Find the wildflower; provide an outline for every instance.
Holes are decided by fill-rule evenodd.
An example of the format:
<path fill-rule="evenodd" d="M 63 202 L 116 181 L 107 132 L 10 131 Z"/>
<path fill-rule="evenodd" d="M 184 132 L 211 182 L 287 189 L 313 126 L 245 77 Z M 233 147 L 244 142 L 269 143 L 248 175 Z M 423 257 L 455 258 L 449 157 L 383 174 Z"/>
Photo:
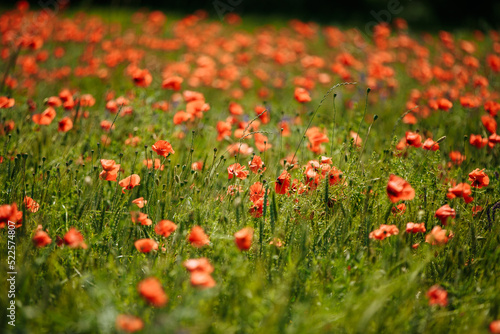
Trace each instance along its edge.
<path fill-rule="evenodd" d="M 131 219 L 133 223 L 140 223 L 141 225 L 148 226 L 152 225 L 152 220 L 148 218 L 148 215 L 144 213 L 140 212 L 131 212 Z"/>
<path fill-rule="evenodd" d="M 149 277 L 139 282 L 138 287 L 138 291 L 141 296 L 149 303 L 155 307 L 161 307 L 166 305 L 168 301 L 168 297 L 164 291 L 158 279 L 154 277 Z"/>
<path fill-rule="evenodd" d="M 171 221 L 167 220 L 160 220 L 155 227 L 155 232 L 159 235 L 160 235 L 164 237 L 168 237 L 177 229 L 177 225 Z"/>
<path fill-rule="evenodd" d="M 139 197 L 141 198 L 138 198 L 132 201 L 132 203 L 136 204 L 139 208 L 143 208 L 146 203 L 147 205 L 147 201 L 142 197 Z"/>
<path fill-rule="evenodd" d="M 39 205 L 36 201 L 34 201 L 31 197 L 25 196 L 24 201 L 24 203 L 26 207 L 26 209 L 33 213 L 38 211 L 40 206 Z"/>
<path fill-rule="evenodd" d="M 201 161 L 196 161 L 198 162 L 193 162 L 191 166 L 191 169 L 194 171 L 201 171 L 203 168 L 203 162 Z"/>
<path fill-rule="evenodd" d="M 452 102 L 445 98 L 442 98 L 437 101 L 438 108 L 441 110 L 448 111 L 453 106 Z"/>
<path fill-rule="evenodd" d="M 453 151 L 449 154 L 451 161 L 457 165 L 460 165 L 465 159 L 466 161 L 466 157 L 461 154 L 461 153 L 457 151 Z"/>
<path fill-rule="evenodd" d="M 341 183 L 343 176 L 343 172 L 340 170 L 336 168 L 338 167 L 333 166 L 330 170 L 328 174 L 328 179 L 330 187 L 331 186 Z"/>
<path fill-rule="evenodd" d="M 190 280 L 192 285 L 195 286 L 205 288 L 210 288 L 216 285 L 216 283 L 210 274 L 212 273 L 214 269 L 213 267 L 206 258 L 202 258 L 198 259 L 189 259 L 183 263 L 184 267 L 191 273 L 191 278 Z"/>
<path fill-rule="evenodd" d="M 152 251 L 153 250 L 158 250 L 158 243 L 155 241 L 151 239 L 143 238 L 145 239 L 140 239 L 136 241 L 135 241 L 134 245 L 138 251 L 144 253 L 148 253 Z"/>
<path fill-rule="evenodd" d="M 401 203 L 391 209 L 392 213 L 395 215 L 403 215 L 406 210 L 406 205 L 405 203 Z"/>
<path fill-rule="evenodd" d="M 278 177 L 275 184 L 275 189 L 276 193 L 281 194 L 285 194 L 288 190 L 290 186 L 290 175 L 287 171 L 283 171 Z"/>
<path fill-rule="evenodd" d="M 181 85 L 184 79 L 178 76 L 174 76 L 172 77 L 166 78 L 162 83 L 162 88 L 165 89 L 170 89 L 175 91 L 179 91 L 181 89 Z"/>
<path fill-rule="evenodd" d="M 434 226 L 430 233 L 426 235 L 425 242 L 429 243 L 432 245 L 443 245 L 447 243 L 451 235 L 447 235 L 447 230 L 443 229 L 439 226 Z"/>
<path fill-rule="evenodd" d="M 300 103 L 306 103 L 311 101 L 311 98 L 308 92 L 303 88 L 297 87 L 296 89 L 295 87 L 294 95 L 295 99 Z"/>
<path fill-rule="evenodd" d="M 494 320 L 496 321 L 492 321 L 489 326 L 489 331 L 494 334 L 500 334 L 500 320 Z M 499 62 L 500 64 L 500 61 Z M 499 67 L 500 69 L 500 66 Z"/>
<path fill-rule="evenodd" d="M 406 233 L 422 233 L 426 232 L 425 223 L 419 223 L 421 224 L 410 222 L 408 222 L 406 228 Z"/>
<path fill-rule="evenodd" d="M 277 238 L 273 238 L 273 240 L 269 242 L 269 245 L 273 245 L 278 248 L 281 248 L 283 245 L 283 243 L 281 239 Z"/>
<path fill-rule="evenodd" d="M 38 225 L 36 232 L 32 239 L 33 244 L 38 248 L 42 248 L 48 245 L 52 242 L 52 240 L 48 234 L 44 231 L 42 230 L 42 226 Z"/>
<path fill-rule="evenodd" d="M 474 198 L 470 197 L 471 193 L 471 187 L 469 184 L 465 183 L 461 183 L 453 187 L 448 189 L 447 198 L 452 199 L 456 197 L 463 197 L 466 203 L 470 203 L 473 199 Z"/>
<path fill-rule="evenodd" d="M 249 172 L 244 170 L 247 167 L 243 166 L 242 166 L 238 163 L 236 163 L 231 165 L 227 168 L 228 174 L 228 179 L 232 179 L 234 176 L 242 180 L 246 179 L 248 175 Z"/>
<path fill-rule="evenodd" d="M 395 175 L 391 174 L 388 182 L 387 189 L 387 193 L 391 202 L 395 203 L 401 200 L 412 200 L 415 195 L 415 191 L 407 181 Z"/>
<path fill-rule="evenodd" d="M 34 114 L 32 117 L 33 122 L 40 125 L 47 125 L 51 124 L 51 123 L 56 116 L 56 110 L 51 107 L 46 108 L 42 113 L 38 114 Z"/>
<path fill-rule="evenodd" d="M 439 150 L 439 144 L 430 138 L 428 138 L 424 143 L 422 147 L 423 147 L 423 149 L 435 151 Z"/>
<path fill-rule="evenodd" d="M 384 239 L 393 235 L 397 235 L 399 234 L 399 230 L 396 225 L 389 225 L 381 224 L 379 228 L 371 232 L 370 231 L 369 238 L 371 239 L 384 240 Z"/>
<path fill-rule="evenodd" d="M 122 193 L 125 193 L 124 190 L 128 190 L 132 189 L 140 184 L 140 176 L 136 174 L 131 174 L 133 175 L 129 176 L 126 178 L 119 181 L 119 185 L 122 187 Z"/>
<path fill-rule="evenodd" d="M 162 164 L 161 163 L 160 159 L 154 159 L 154 161 L 153 163 L 153 159 L 147 159 L 143 160 L 143 163 L 146 167 L 148 169 L 154 168 L 156 170 L 161 169 L 159 170 L 164 170 L 164 165 Z"/>
<path fill-rule="evenodd" d="M 496 133 L 497 129 L 497 123 L 495 119 L 489 115 L 483 115 L 481 118 L 481 120 L 483 124 L 487 131 L 488 131 L 492 134 Z"/>
<path fill-rule="evenodd" d="M 0 228 L 5 228 L 8 224 L 9 221 L 15 223 L 15 227 L 17 228 L 21 226 L 22 218 L 23 214 L 22 211 L 18 211 L 16 203 L 11 204 L 13 205 L 1 205 L 0 208 Z"/>
<path fill-rule="evenodd" d="M 412 146 L 417 148 L 421 147 L 422 144 L 421 143 L 422 139 L 420 135 L 417 133 L 416 133 L 408 131 L 406 133 L 406 141 L 407 145 Z"/>
<path fill-rule="evenodd" d="M 469 174 L 469 181 L 471 182 L 471 186 L 480 189 L 489 185 L 489 179 L 488 175 L 484 172 L 484 170 L 476 169 L 470 173 Z"/>
<path fill-rule="evenodd" d="M 112 160 L 101 159 L 100 161 L 103 168 L 103 170 L 100 174 L 100 178 L 107 181 L 116 181 L 117 179 L 117 175 L 120 169 L 120 165 L 115 163 L 115 162 L 116 161 Z"/>
<path fill-rule="evenodd" d="M 87 249 L 87 245 L 84 241 L 83 235 L 76 229 L 73 227 L 64 235 L 63 240 L 64 244 L 68 245 L 71 248 L 78 248 Z"/>
<path fill-rule="evenodd" d="M 144 324 L 141 318 L 135 316 L 129 315 L 121 314 L 116 317 L 115 325 L 118 330 L 124 331 L 129 333 L 133 333 L 142 330 L 144 326 Z"/>
<path fill-rule="evenodd" d="M 172 148 L 171 144 L 168 141 L 160 140 L 153 145 L 152 146 L 152 150 L 156 152 L 157 154 L 166 158 L 167 157 L 171 154 L 174 154 L 175 152 Z"/>
<path fill-rule="evenodd" d="M 266 168 L 263 163 L 261 157 L 255 155 L 249 163 L 249 168 L 252 172 L 256 174 L 260 172 L 261 173 L 265 171 L 266 169 Z"/>
<path fill-rule="evenodd" d="M 479 149 L 482 148 L 488 144 L 488 139 L 486 138 L 482 138 L 481 135 L 477 135 L 471 134 L 469 139 L 469 143 L 473 146 Z"/>
<path fill-rule="evenodd" d="M 252 228 L 247 227 L 242 229 L 234 234 L 235 240 L 235 242 L 237 246 L 241 251 L 248 250 L 251 246 L 252 241 L 253 233 L 254 232 Z"/>
<path fill-rule="evenodd" d="M 437 285 L 435 285 L 430 288 L 429 289 L 426 294 L 429 299 L 429 305 L 438 305 L 442 307 L 446 307 L 448 303 L 448 297 L 447 299 L 448 293 L 443 288 Z"/>
<path fill-rule="evenodd" d="M 67 132 L 73 128 L 73 124 L 72 120 L 68 117 L 64 117 L 58 124 L 58 131 L 61 132 Z"/>
<path fill-rule="evenodd" d="M 437 210 L 435 214 L 435 217 L 439 219 L 443 225 L 446 225 L 449 217 L 454 218 L 455 218 L 455 210 L 451 208 L 447 203 L 446 205 L 444 205 Z"/>
<path fill-rule="evenodd" d="M 208 237 L 200 226 L 194 226 L 191 230 L 191 231 L 188 237 L 188 241 L 195 247 L 200 248 L 204 246 L 209 244 L 209 242 L 210 242 Z"/>

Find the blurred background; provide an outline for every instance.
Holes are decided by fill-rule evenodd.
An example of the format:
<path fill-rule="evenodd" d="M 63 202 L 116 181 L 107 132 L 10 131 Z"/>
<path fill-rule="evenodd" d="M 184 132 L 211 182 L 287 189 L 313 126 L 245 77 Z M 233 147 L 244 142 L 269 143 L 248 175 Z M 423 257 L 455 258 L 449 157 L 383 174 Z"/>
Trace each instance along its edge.
<path fill-rule="evenodd" d="M 206 10 L 211 17 L 218 17 L 221 12 L 225 14 L 232 12 L 243 16 L 247 15 L 274 16 L 285 18 L 296 18 L 308 21 L 316 21 L 322 23 L 347 25 L 362 28 L 371 21 L 382 21 L 387 19 L 387 14 L 391 15 L 390 20 L 397 16 L 406 19 L 413 29 L 459 29 L 463 28 L 487 30 L 497 28 L 500 17 L 500 1 L 479 1 L 457 0 L 452 1 L 430 0 L 356 0 L 342 1 L 320 0 L 282 0 L 278 1 L 260 0 L 212 0 L 208 1 L 200 0 L 71 0 L 71 8 L 79 7 L 83 8 L 109 6 L 156 9 L 179 12 L 180 14 L 191 13 L 199 9 Z M 65 0 L 38 0 L 29 1 L 33 9 L 45 3 L 61 2 Z"/>

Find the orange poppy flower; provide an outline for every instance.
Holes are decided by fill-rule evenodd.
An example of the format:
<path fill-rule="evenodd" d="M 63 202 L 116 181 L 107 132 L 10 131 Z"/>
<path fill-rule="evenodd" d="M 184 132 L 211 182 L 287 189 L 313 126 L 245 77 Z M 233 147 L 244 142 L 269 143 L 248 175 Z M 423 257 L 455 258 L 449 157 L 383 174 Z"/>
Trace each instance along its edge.
<path fill-rule="evenodd" d="M 143 208 L 146 203 L 147 205 L 147 201 L 142 197 L 139 197 L 141 198 L 138 198 L 132 201 L 132 203 L 136 204 L 139 208 Z"/>
<path fill-rule="evenodd" d="M 64 117 L 58 124 L 58 131 L 61 132 L 67 132 L 73 128 L 73 124 L 72 120 L 68 117 Z"/>
<path fill-rule="evenodd" d="M 419 223 L 421 224 L 410 222 L 406 224 L 406 233 L 422 233 L 426 232 L 425 223 Z"/>
<path fill-rule="evenodd" d="M 296 87 L 294 93 L 294 98 L 300 103 L 306 103 L 311 101 L 311 98 L 308 91 L 305 89 L 300 87 Z"/>
<path fill-rule="evenodd" d="M 205 288 L 209 288 L 213 287 L 217 284 L 216 283 L 210 274 L 209 274 L 202 272 L 193 272 L 190 279 L 191 285 L 198 287 Z"/>
<path fill-rule="evenodd" d="M 494 320 L 496 321 L 492 321 L 489 326 L 489 331 L 494 334 L 500 334 L 500 320 Z M 499 72 L 500 70 L 500 57 L 499 59 Z"/>
<path fill-rule="evenodd" d="M 196 161 L 198 162 L 193 162 L 191 166 L 191 169 L 194 171 L 201 171 L 203 168 L 203 161 Z"/>
<path fill-rule="evenodd" d="M 154 169 L 157 170 L 157 169 L 164 170 L 164 165 L 162 164 L 160 159 L 154 159 Z M 143 159 L 143 164 L 149 169 L 153 168 L 153 159 L 145 159 L 144 161 Z"/>
<path fill-rule="evenodd" d="M 34 213 L 38 211 L 40 206 L 39 205 L 36 201 L 34 201 L 31 197 L 25 196 L 24 201 L 24 203 L 26 207 L 26 209 Z"/>
<path fill-rule="evenodd" d="M 265 196 L 265 190 L 263 184 L 259 182 L 255 182 L 249 189 L 249 197 L 252 202 L 255 203 Z"/>
<path fill-rule="evenodd" d="M 484 172 L 484 170 L 476 169 L 470 173 L 469 174 L 469 181 L 471 182 L 471 186 L 480 189 L 489 185 L 489 179 L 488 175 Z"/>
<path fill-rule="evenodd" d="M 141 318 L 135 316 L 129 315 L 121 314 L 116 317 L 115 325 L 117 329 L 128 333 L 133 333 L 142 330 L 144 326 L 144 324 Z"/>
<path fill-rule="evenodd" d="M 116 181 L 117 179 L 117 175 L 120 169 L 120 165 L 116 164 L 114 160 L 101 159 L 100 161 L 103 168 L 103 170 L 100 174 L 100 178 L 107 181 Z"/>
<path fill-rule="evenodd" d="M 455 218 L 455 210 L 451 208 L 447 203 L 446 205 L 444 205 L 437 210 L 435 214 L 435 217 L 439 219 L 443 225 L 446 225 L 449 217 L 454 218 Z"/>
<path fill-rule="evenodd" d="M 406 133 L 406 141 L 407 145 L 412 146 L 417 148 L 421 147 L 422 144 L 421 143 L 422 139 L 420 135 L 417 133 L 416 133 L 408 131 Z"/>
<path fill-rule="evenodd" d="M 132 189 L 140 184 L 140 176 L 136 174 L 132 174 L 132 175 L 125 178 L 120 181 L 119 180 L 119 184 L 122 188 L 122 193 L 126 194 L 124 190 L 128 190 Z"/>
<path fill-rule="evenodd" d="M 201 258 L 197 259 L 190 259 L 184 262 L 183 265 L 188 271 L 192 273 L 195 272 L 202 272 L 206 273 L 211 274 L 214 270 L 213 266 L 210 264 L 207 258 Z"/>
<path fill-rule="evenodd" d="M 33 244 L 38 248 L 42 248 L 48 245 L 52 242 L 52 240 L 48 234 L 44 231 L 42 230 L 42 226 L 38 225 L 36 232 L 32 239 Z"/>
<path fill-rule="evenodd" d="M 275 189 L 276 193 L 280 194 L 284 194 L 289 190 L 290 186 L 290 175 L 287 171 L 283 171 L 278 177 L 276 180 L 275 185 Z"/>
<path fill-rule="evenodd" d="M 449 155 L 452 162 L 458 165 L 460 165 L 465 159 L 466 161 L 466 157 L 462 155 L 459 151 L 451 151 Z"/>
<path fill-rule="evenodd" d="M 164 237 L 168 237 L 177 229 L 177 225 L 171 221 L 167 220 L 160 220 L 155 227 L 155 232 L 159 235 L 160 235 Z"/>
<path fill-rule="evenodd" d="M 52 107 L 48 107 L 46 110 L 39 114 L 35 114 L 32 116 L 32 120 L 37 124 L 42 125 L 47 125 L 51 124 L 51 123 L 56 116 L 56 111 Z"/>
<path fill-rule="evenodd" d="M 453 105 L 452 102 L 445 98 L 440 98 L 437 102 L 438 108 L 441 110 L 447 111 L 452 108 Z"/>
<path fill-rule="evenodd" d="M 426 295 L 429 299 L 429 305 L 438 305 L 442 307 L 446 307 L 448 304 L 448 297 L 447 299 L 448 293 L 443 288 L 437 285 L 433 285 L 427 292 Z"/>
<path fill-rule="evenodd" d="M 136 68 L 131 74 L 134 84 L 139 87 L 147 87 L 151 84 L 152 80 L 152 76 L 150 72 L 146 69 L 140 69 Z"/>
<path fill-rule="evenodd" d="M 5 96 L 0 96 L 0 109 L 10 108 L 14 106 L 15 105 L 15 101 L 13 98 L 9 98 Z"/>
<path fill-rule="evenodd" d="M 144 213 L 135 211 L 130 213 L 131 215 L 131 219 L 133 223 L 140 223 L 141 225 L 148 226 L 152 225 L 152 220 L 148 218 L 148 215 Z"/>
<path fill-rule="evenodd" d="M 200 226 L 194 226 L 191 230 L 191 231 L 188 237 L 188 241 L 195 247 L 200 248 L 204 246 L 209 244 L 209 242 L 210 242 L 208 237 Z"/>
<path fill-rule="evenodd" d="M 73 227 L 64 235 L 63 240 L 64 244 L 68 245 L 71 248 L 78 248 L 87 249 L 87 245 L 84 241 L 83 235 L 76 229 Z"/>
<path fill-rule="evenodd" d="M 379 228 L 371 232 L 370 231 L 369 238 L 371 239 L 384 240 L 384 239 L 393 235 L 397 235 L 399 234 L 399 230 L 396 225 L 389 225 L 381 224 Z"/>
<path fill-rule="evenodd" d="M 496 133 L 497 129 L 497 123 L 495 119 L 489 115 L 483 115 L 481 118 L 481 120 L 486 129 L 492 134 Z"/>
<path fill-rule="evenodd" d="M 148 239 L 144 238 L 146 239 L 141 239 L 137 240 L 134 244 L 136 248 L 139 252 L 146 253 L 148 253 L 154 250 L 158 250 L 158 243 L 152 239 Z"/>
<path fill-rule="evenodd" d="M 11 204 L 13 205 L 1 205 L 0 208 L 0 228 L 5 228 L 8 224 L 9 221 L 14 222 L 16 228 L 22 226 L 21 221 L 22 223 L 22 218 L 23 214 L 22 211 L 18 211 L 16 203 Z"/>
<path fill-rule="evenodd" d="M 179 91 L 181 89 L 181 85 L 183 81 L 183 78 L 178 76 L 174 76 L 172 77 L 166 78 L 162 83 L 162 88 L 166 89 L 170 89 L 175 91 Z"/>
<path fill-rule="evenodd" d="M 471 191 L 471 187 L 469 184 L 465 183 L 460 183 L 455 186 L 456 187 L 450 188 L 448 189 L 447 198 L 452 199 L 456 197 L 460 197 L 464 198 L 465 202 L 469 203 L 473 201 L 473 198 L 469 196 L 473 193 Z"/>
<path fill-rule="evenodd" d="M 156 152 L 157 154 L 166 158 L 167 157 L 171 154 L 174 154 L 175 152 L 172 148 L 171 144 L 168 141 L 160 140 L 153 145 L 152 146 L 152 150 Z"/>
<path fill-rule="evenodd" d="M 247 227 L 242 229 L 234 234 L 235 240 L 235 242 L 237 246 L 241 251 L 245 251 L 249 249 L 250 249 L 252 241 L 254 229 Z"/>
<path fill-rule="evenodd" d="M 238 115 L 242 115 L 243 113 L 243 109 L 241 105 L 235 102 L 230 102 L 229 107 L 230 114 L 233 115 L 237 116 Z"/>
<path fill-rule="evenodd" d="M 401 215 L 405 213 L 406 209 L 406 205 L 405 203 L 401 203 L 392 208 L 391 211 L 394 215 Z"/>
<path fill-rule="evenodd" d="M 149 277 L 139 282 L 138 287 L 138 291 L 141 296 L 150 304 L 155 307 L 161 307 L 166 305 L 168 301 L 168 297 L 164 291 L 159 280 L 154 277 Z"/>
<path fill-rule="evenodd" d="M 415 191 L 407 181 L 395 175 L 391 174 L 388 182 L 387 189 L 387 193 L 391 202 L 395 203 L 401 200 L 412 200 L 415 195 Z"/>
<path fill-rule="evenodd" d="M 249 173 L 250 172 L 243 170 L 247 167 L 243 166 L 242 166 L 238 163 L 236 163 L 231 165 L 227 168 L 228 174 L 228 179 L 233 179 L 231 178 L 236 177 L 242 180 L 246 179 Z"/>
<path fill-rule="evenodd" d="M 432 139 L 431 138 L 427 138 L 422 147 L 427 150 L 436 151 L 440 149 L 439 144 Z"/>

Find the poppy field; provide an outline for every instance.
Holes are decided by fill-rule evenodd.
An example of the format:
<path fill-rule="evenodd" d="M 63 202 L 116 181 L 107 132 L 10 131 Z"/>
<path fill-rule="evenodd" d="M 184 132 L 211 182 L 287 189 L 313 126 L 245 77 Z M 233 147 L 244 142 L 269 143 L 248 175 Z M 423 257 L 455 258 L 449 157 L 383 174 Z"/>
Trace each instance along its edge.
<path fill-rule="evenodd" d="M 500 227 L 496 212 L 500 205 L 500 136 L 497 132 L 497 115 L 500 110 L 500 32 L 494 30 L 416 31 L 402 18 L 375 25 L 371 31 L 293 20 L 270 20 L 227 14 L 222 20 L 202 10 L 185 16 L 152 10 L 80 11 L 60 8 L 56 11 L 31 7 L 24 1 L 0 13 L 0 274 L 1 333 L 500 333 Z"/>

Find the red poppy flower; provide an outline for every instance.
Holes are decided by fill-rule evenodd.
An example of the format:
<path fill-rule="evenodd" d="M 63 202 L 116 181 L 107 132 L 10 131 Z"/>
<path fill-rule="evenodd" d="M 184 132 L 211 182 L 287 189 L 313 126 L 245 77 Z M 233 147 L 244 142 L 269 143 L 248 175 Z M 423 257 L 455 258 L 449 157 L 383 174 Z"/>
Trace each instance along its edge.
<path fill-rule="evenodd" d="M 58 131 L 61 132 L 67 132 L 73 128 L 73 124 L 72 120 L 68 117 L 64 117 L 58 124 Z"/>
<path fill-rule="evenodd" d="M 447 223 L 448 218 L 455 218 L 455 210 L 451 208 L 447 203 L 446 205 L 444 205 L 437 210 L 435 214 L 435 217 L 439 219 L 443 225 L 446 225 Z"/>
<path fill-rule="evenodd" d="M 22 211 L 18 211 L 16 203 L 11 204 L 13 205 L 1 205 L 0 208 L 0 228 L 5 228 L 8 224 L 9 221 L 14 222 L 16 228 L 22 226 L 21 221 L 22 223 L 22 217 L 23 215 Z"/>
<path fill-rule="evenodd" d="M 140 184 L 140 176 L 136 174 L 132 174 L 132 175 L 125 178 L 120 181 L 119 180 L 119 184 L 122 188 L 122 193 L 125 193 L 124 190 L 128 190 L 132 189 Z"/>
<path fill-rule="evenodd" d="M 253 232 L 254 232 L 252 228 L 247 227 L 242 229 L 234 234 L 235 240 L 235 242 L 238 248 L 242 251 L 244 251 L 250 249 L 252 241 L 253 236 Z"/>
<path fill-rule="evenodd" d="M 52 240 L 48 234 L 44 231 L 42 230 L 42 226 L 40 225 L 39 224 L 35 234 L 32 239 L 33 244 L 38 248 L 42 248 L 48 245 L 52 242 Z"/>
<path fill-rule="evenodd" d="M 76 229 L 73 227 L 64 235 L 63 240 L 64 244 L 68 245 L 71 248 L 78 248 L 87 249 L 87 245 L 84 241 L 83 235 Z"/>
<path fill-rule="evenodd" d="M 430 138 L 428 138 L 424 143 L 422 147 L 423 147 L 423 149 L 435 151 L 439 150 L 439 144 Z"/>
<path fill-rule="evenodd" d="M 420 135 L 417 133 L 416 133 L 408 131 L 406 133 L 406 139 L 407 145 L 412 146 L 417 148 L 421 147 L 422 144 L 421 143 L 422 139 Z"/>
<path fill-rule="evenodd" d="M 426 294 L 429 299 L 429 305 L 438 305 L 442 307 L 446 307 L 448 303 L 448 297 L 447 299 L 448 294 L 443 288 L 437 285 L 435 285 L 430 288 L 429 289 Z"/>
<path fill-rule="evenodd" d="M 26 209 L 33 213 L 38 211 L 40 206 L 39 205 L 39 204 L 30 197 L 26 196 L 24 199 L 24 203 L 26 207 Z"/>
<path fill-rule="evenodd" d="M 156 152 L 157 154 L 166 158 L 167 157 L 171 154 L 174 154 L 175 152 L 172 148 L 171 144 L 168 141 L 160 140 L 153 145 L 152 146 L 152 150 Z"/>
<path fill-rule="evenodd" d="M 283 171 L 278 177 L 276 180 L 275 185 L 275 189 L 276 193 L 280 194 L 284 194 L 289 190 L 290 184 L 290 175 L 287 171 Z"/>
<path fill-rule="evenodd" d="M 161 307 L 166 305 L 168 301 L 168 297 L 164 291 L 159 280 L 154 277 L 149 277 L 139 282 L 138 287 L 138 291 L 141 296 L 150 304 L 155 307 Z"/>
<path fill-rule="evenodd" d="M 171 221 L 167 220 L 160 220 L 155 227 L 155 232 L 159 235 L 160 235 L 164 237 L 168 237 L 177 229 L 177 225 Z"/>
<path fill-rule="evenodd" d="M 305 89 L 300 87 L 296 87 L 294 92 L 294 96 L 296 100 L 300 103 L 306 103 L 311 101 L 311 98 L 308 91 Z"/>
<path fill-rule="evenodd" d="M 462 197 L 465 201 L 467 203 L 473 202 L 473 198 L 471 196 L 471 187 L 469 184 L 465 183 L 460 183 L 455 186 L 456 187 L 450 188 L 448 190 L 447 198 L 452 199 L 456 197 Z"/>
<path fill-rule="evenodd" d="M 484 170 L 476 169 L 470 173 L 469 174 L 469 180 L 471 183 L 472 187 L 474 187 L 480 189 L 489 185 L 489 179 L 488 175 L 484 172 Z"/>
<path fill-rule="evenodd" d="M 247 167 L 243 166 L 242 166 L 238 163 L 236 163 L 231 165 L 227 168 L 228 174 L 228 179 L 232 179 L 234 176 L 242 180 L 246 179 L 248 175 L 249 172 L 244 170 Z"/>
<path fill-rule="evenodd" d="M 399 230 L 396 225 L 389 225 L 381 224 L 379 228 L 371 232 L 370 231 L 369 238 L 371 239 L 384 240 L 384 239 L 393 235 L 397 235 L 399 234 Z"/>
<path fill-rule="evenodd" d="M 162 88 L 166 89 L 170 89 L 175 91 L 179 91 L 181 89 L 181 85 L 184 79 L 178 76 L 174 76 L 165 79 L 162 84 Z"/>
<path fill-rule="evenodd" d="M 194 226 L 191 230 L 191 231 L 188 237 L 188 241 L 195 247 L 200 248 L 204 246 L 209 244 L 209 242 L 210 242 L 208 237 L 200 226 Z"/>
<path fill-rule="evenodd" d="M 148 253 L 154 250 L 158 250 L 158 244 L 155 240 L 144 238 L 146 239 L 141 239 L 137 240 L 134 244 L 136 248 L 139 252 L 146 253 Z"/>
<path fill-rule="evenodd" d="M 387 193 L 391 201 L 391 202 L 395 203 L 401 200 L 412 200 L 415 195 L 415 191 L 407 181 L 395 175 L 391 174 L 388 182 L 387 189 Z"/>
<path fill-rule="evenodd" d="M 132 201 L 132 203 L 136 204 L 139 208 L 143 208 L 146 203 L 147 205 L 147 201 L 142 197 L 139 197 L 141 198 L 138 198 Z"/>
<path fill-rule="evenodd" d="M 144 324 L 141 318 L 135 316 L 129 315 L 121 314 L 117 316 L 115 324 L 117 329 L 128 333 L 133 333 L 142 330 L 144 326 Z"/>
<path fill-rule="evenodd" d="M 426 232 L 425 223 L 419 223 L 421 224 L 410 222 L 406 224 L 406 233 L 422 233 Z"/>

